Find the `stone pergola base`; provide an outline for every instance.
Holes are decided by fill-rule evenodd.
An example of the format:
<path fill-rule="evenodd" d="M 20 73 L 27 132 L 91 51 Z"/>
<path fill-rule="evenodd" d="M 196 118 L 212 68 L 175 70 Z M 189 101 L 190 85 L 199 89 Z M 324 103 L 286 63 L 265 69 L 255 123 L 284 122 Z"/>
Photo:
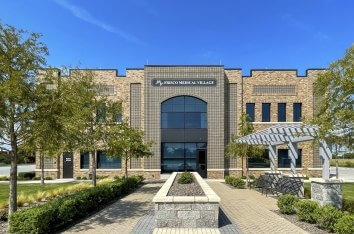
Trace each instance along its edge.
<path fill-rule="evenodd" d="M 325 205 L 329 204 L 332 205 L 337 208 L 340 209 L 342 208 L 342 187 L 343 181 L 341 180 L 329 180 L 317 179 L 319 180 L 312 181 L 311 184 L 311 199 L 321 205 Z"/>

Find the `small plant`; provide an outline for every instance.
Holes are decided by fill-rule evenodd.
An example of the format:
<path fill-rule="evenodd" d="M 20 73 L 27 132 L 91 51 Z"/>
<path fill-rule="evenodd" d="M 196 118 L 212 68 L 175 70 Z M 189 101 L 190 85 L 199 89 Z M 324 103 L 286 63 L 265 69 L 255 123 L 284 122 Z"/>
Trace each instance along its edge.
<path fill-rule="evenodd" d="M 19 173 L 18 174 L 18 179 L 21 180 L 32 180 L 35 176 L 35 172 L 21 172 Z"/>
<path fill-rule="evenodd" d="M 33 180 L 40 180 L 40 177 L 38 176 L 36 176 L 31 179 Z"/>
<path fill-rule="evenodd" d="M 225 178 L 225 182 L 228 184 L 232 185 L 234 187 L 241 189 L 245 188 L 245 182 L 240 178 L 238 178 L 230 176 L 226 176 Z"/>
<path fill-rule="evenodd" d="M 45 180 L 52 180 L 52 177 L 48 176 L 49 177 L 45 177 Z"/>
<path fill-rule="evenodd" d="M 343 216 L 343 212 L 342 212 L 331 205 L 326 205 L 316 209 L 315 213 L 316 223 L 317 223 L 319 227 L 323 228 L 332 232 L 334 231 L 334 227 L 337 221 L 338 220 Z"/>
<path fill-rule="evenodd" d="M 307 199 L 311 199 L 311 188 L 306 186 L 304 186 L 304 197 Z"/>
<path fill-rule="evenodd" d="M 299 219 L 310 223 L 315 223 L 316 221 L 316 212 L 319 207 L 319 206 L 316 202 L 309 200 L 300 200 L 295 204 L 296 214 L 298 215 Z"/>
<path fill-rule="evenodd" d="M 354 213 L 354 199 L 348 199 L 344 198 L 343 201 L 343 209 L 344 211 L 348 211 L 350 213 Z"/>
<path fill-rule="evenodd" d="M 255 176 L 251 174 L 250 176 L 249 174 L 249 179 L 255 180 L 257 178 Z"/>
<path fill-rule="evenodd" d="M 345 214 L 340 218 L 334 226 L 334 232 L 340 234 L 353 234 L 354 232 L 354 215 L 352 214 Z"/>
<path fill-rule="evenodd" d="M 188 172 L 183 172 L 178 180 L 178 183 L 181 184 L 189 184 L 193 182 L 193 177 L 192 173 Z"/>
<path fill-rule="evenodd" d="M 81 177 L 76 177 L 76 180 L 81 180 Z"/>
<path fill-rule="evenodd" d="M 279 209 L 281 213 L 286 214 L 294 214 L 295 212 L 295 205 L 298 200 L 298 198 L 294 196 L 289 194 L 284 194 L 286 195 L 281 195 L 278 199 L 277 204 Z"/>
<path fill-rule="evenodd" d="M 82 177 L 82 180 L 87 180 L 87 177 Z"/>

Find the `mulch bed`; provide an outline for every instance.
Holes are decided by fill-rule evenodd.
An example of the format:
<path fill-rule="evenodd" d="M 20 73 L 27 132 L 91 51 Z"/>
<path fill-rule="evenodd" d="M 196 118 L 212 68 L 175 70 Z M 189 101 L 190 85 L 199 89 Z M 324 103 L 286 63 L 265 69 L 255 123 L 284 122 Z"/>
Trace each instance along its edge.
<path fill-rule="evenodd" d="M 205 196 L 205 195 L 202 189 L 198 183 L 194 177 L 194 179 L 192 183 L 188 184 L 179 184 L 178 181 L 179 177 L 180 179 L 181 174 L 177 174 L 177 175 L 169 191 L 167 196 Z"/>
<path fill-rule="evenodd" d="M 328 232 L 317 227 L 316 224 L 311 224 L 306 222 L 300 221 L 297 215 L 289 215 L 280 213 L 279 209 L 275 211 L 272 212 L 274 212 L 280 216 L 304 230 L 312 234 L 328 234 L 331 232 Z"/>
<path fill-rule="evenodd" d="M 0 234 L 5 234 L 7 229 L 7 222 L 3 221 L 0 221 Z"/>

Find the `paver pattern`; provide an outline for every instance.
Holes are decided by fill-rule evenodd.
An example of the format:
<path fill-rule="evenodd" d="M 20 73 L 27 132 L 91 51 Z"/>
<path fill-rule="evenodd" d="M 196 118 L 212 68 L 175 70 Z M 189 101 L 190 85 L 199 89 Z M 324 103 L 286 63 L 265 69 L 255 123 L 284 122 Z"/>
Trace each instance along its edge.
<path fill-rule="evenodd" d="M 162 186 L 162 182 L 157 182 L 153 183 L 149 183 L 144 185 L 129 195 L 112 204 L 88 218 L 66 230 L 64 233 L 73 233 L 98 234 L 102 233 L 106 234 L 113 233 L 117 233 L 121 234 L 130 233 L 141 217 L 147 214 L 152 209 L 153 203 L 151 202 L 153 197 Z"/>
<path fill-rule="evenodd" d="M 156 228 L 153 233 L 154 234 L 220 234 L 220 232 L 218 228 Z"/>
<path fill-rule="evenodd" d="M 209 181 L 208 183 L 221 199 L 221 206 L 233 223 L 237 224 L 237 227 L 240 228 L 243 233 L 254 233 L 261 234 L 270 233 L 274 234 L 278 233 L 280 234 L 289 233 L 293 234 L 302 233 L 307 233 L 307 232 L 286 220 L 272 211 L 277 210 L 276 199 L 262 195 L 258 191 L 246 189 L 234 189 L 223 183 Z"/>

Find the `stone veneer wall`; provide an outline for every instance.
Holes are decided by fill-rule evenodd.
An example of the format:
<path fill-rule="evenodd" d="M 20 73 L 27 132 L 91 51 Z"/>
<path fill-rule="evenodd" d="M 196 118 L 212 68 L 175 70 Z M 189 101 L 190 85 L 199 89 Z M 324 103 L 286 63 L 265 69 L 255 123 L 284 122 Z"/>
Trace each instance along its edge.
<path fill-rule="evenodd" d="M 343 208 L 342 207 L 342 181 L 334 180 L 332 181 L 312 181 L 311 184 L 311 199 L 316 202 L 317 202 L 321 205 L 325 205 L 330 204 L 339 209 Z"/>
<path fill-rule="evenodd" d="M 301 102 L 303 117 L 309 119 L 313 117 L 314 99 L 312 92 L 312 84 L 321 70 L 308 70 L 305 77 L 298 76 L 296 70 L 252 70 L 250 76 L 242 76 L 242 69 L 225 69 L 221 66 L 146 66 L 145 69 L 126 69 L 126 76 L 118 76 L 117 70 L 111 69 L 89 69 L 94 75 L 96 82 L 103 84 L 114 85 L 114 94 L 109 96 L 110 100 L 123 100 L 123 116 L 131 121 L 132 126 L 138 127 L 145 131 L 147 138 L 156 142 L 153 150 L 155 155 L 149 159 L 130 162 L 129 174 L 143 174 L 148 178 L 159 178 L 160 172 L 160 103 L 170 97 L 180 95 L 190 95 L 198 97 L 208 102 L 208 178 L 223 178 L 224 174 L 239 176 L 246 169 L 241 167 L 241 159 L 224 160 L 224 145 L 230 140 L 231 134 L 237 133 L 237 128 L 239 113 L 245 110 L 246 103 L 253 101 L 256 105 L 256 120 L 255 127 L 257 131 L 277 123 L 277 103 L 287 102 L 287 121 L 292 121 L 292 103 Z M 217 87 L 199 87 L 164 87 L 163 89 L 151 86 L 152 78 L 216 78 L 218 82 Z M 320 166 L 321 161 L 318 152 L 318 148 L 312 146 L 312 142 L 300 143 L 298 147 L 303 149 L 302 164 L 303 169 L 298 171 L 311 176 L 321 176 Z M 290 95 L 253 94 L 253 85 L 295 85 L 295 93 Z M 62 178 L 63 165 L 61 156 L 51 170 L 46 170 L 46 175 L 55 178 Z M 261 123 L 261 103 L 271 103 L 271 123 Z M 80 158 L 77 151 L 74 155 L 74 177 L 88 177 L 88 170 L 80 169 Z M 111 176 L 122 175 L 122 170 L 99 170 L 98 174 Z M 265 171 L 260 169 L 254 170 L 249 173 L 257 175 Z M 37 156 L 36 165 L 36 175 L 39 175 L 39 160 Z M 69 76 L 77 72 L 82 72 L 82 70 L 71 70 Z"/>

